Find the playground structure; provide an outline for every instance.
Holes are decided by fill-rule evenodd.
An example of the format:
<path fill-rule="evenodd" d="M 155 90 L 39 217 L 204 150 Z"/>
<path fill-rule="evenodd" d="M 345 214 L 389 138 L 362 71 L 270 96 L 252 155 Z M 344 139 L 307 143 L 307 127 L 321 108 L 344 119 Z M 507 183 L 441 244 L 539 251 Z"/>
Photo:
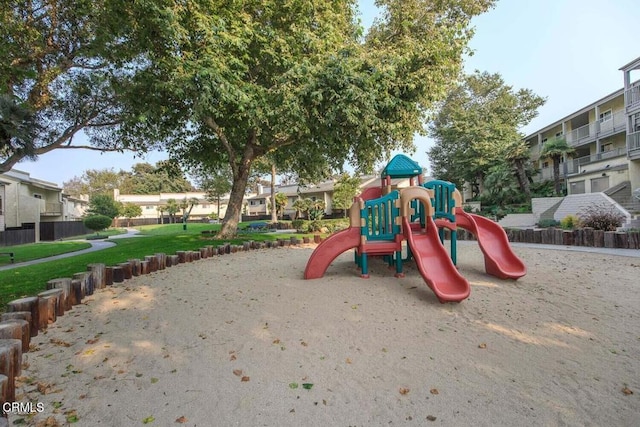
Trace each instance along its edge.
<path fill-rule="evenodd" d="M 349 211 L 350 226 L 330 236 L 315 249 L 308 261 L 304 275 L 305 279 L 321 278 L 335 258 L 347 250 L 355 249 L 355 262 L 361 269 L 361 277 L 368 277 L 368 256 L 384 256 L 395 266 L 397 278 L 403 276 L 402 242 L 407 241 L 407 260 L 413 259 L 422 277 L 441 302 L 460 302 L 470 295 L 470 283 L 457 271 L 457 227 L 463 228 L 475 235 L 484 256 L 486 273 L 502 279 L 518 279 L 526 274 L 526 265 L 512 252 L 506 233 L 499 224 L 481 216 L 465 212 L 462 207 L 462 198 L 454 184 L 438 180 L 422 183 L 420 165 L 403 155 L 396 155 L 382 172 L 381 187 L 367 188 L 355 200 Z M 393 190 L 390 182 L 395 178 L 410 178 L 409 187 Z M 445 229 L 450 230 L 450 255 L 444 247 Z"/>

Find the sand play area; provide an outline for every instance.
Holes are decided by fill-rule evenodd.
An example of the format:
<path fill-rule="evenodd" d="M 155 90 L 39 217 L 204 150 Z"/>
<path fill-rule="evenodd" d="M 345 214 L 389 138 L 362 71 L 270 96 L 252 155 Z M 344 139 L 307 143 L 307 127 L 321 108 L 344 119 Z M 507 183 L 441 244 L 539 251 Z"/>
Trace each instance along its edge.
<path fill-rule="evenodd" d="M 370 262 L 371 279 L 360 279 L 351 252 L 339 256 L 322 279 L 306 281 L 301 277 L 313 247 L 267 249 L 205 259 L 134 278 L 95 293 L 32 340 L 34 350 L 24 355 L 25 364 L 17 393 L 22 401 L 43 402 L 45 411 L 26 419 L 28 425 L 52 426 L 75 422 L 83 426 L 235 426 L 391 426 L 396 425 L 491 426 L 638 426 L 640 410 L 640 258 L 517 247 L 513 250 L 526 262 L 529 274 L 517 281 L 496 279 L 485 274 L 482 255 L 475 242 L 460 242 L 458 268 L 472 285 L 471 296 L 461 303 L 440 304 L 412 264 L 406 264 L 406 277 L 398 280 L 381 260 Z M 10 415 L 10 424 L 20 417 Z"/>

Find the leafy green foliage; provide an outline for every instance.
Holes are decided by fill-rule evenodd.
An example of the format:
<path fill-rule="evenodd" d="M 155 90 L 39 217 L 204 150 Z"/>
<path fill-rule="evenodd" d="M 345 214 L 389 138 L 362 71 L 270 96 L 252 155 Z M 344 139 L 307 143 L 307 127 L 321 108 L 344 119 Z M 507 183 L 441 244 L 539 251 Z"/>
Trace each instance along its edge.
<path fill-rule="evenodd" d="M 566 216 L 561 220 L 559 224 L 562 229 L 568 230 L 572 230 L 579 227 L 581 223 L 580 219 L 578 216 L 569 214 L 571 215 Z"/>
<path fill-rule="evenodd" d="M 276 193 L 274 197 L 275 197 L 276 211 L 279 217 L 282 217 L 285 208 L 288 202 L 288 198 L 286 194 L 282 193 Z"/>
<path fill-rule="evenodd" d="M 610 206 L 601 203 L 582 208 L 578 214 L 582 227 L 590 227 L 596 230 L 614 231 L 623 224 L 625 217 L 621 212 Z"/>
<path fill-rule="evenodd" d="M 349 209 L 353 203 L 353 199 L 359 192 L 359 187 L 360 181 L 356 176 L 352 177 L 347 174 L 342 174 L 334 186 L 333 199 L 333 207 L 344 211 L 344 215 L 346 218 Z"/>
<path fill-rule="evenodd" d="M 112 220 L 109 216 L 96 214 L 95 215 L 91 215 L 84 218 L 83 222 L 85 226 L 91 230 L 98 232 L 107 228 L 111 225 Z"/>
<path fill-rule="evenodd" d="M 76 196 L 87 195 L 92 196 L 98 194 L 113 196 L 113 189 L 118 189 L 121 194 L 158 194 L 162 192 L 186 192 L 194 190 L 193 186 L 185 177 L 182 171 L 176 168 L 172 162 L 162 161 L 153 166 L 147 163 L 136 163 L 129 172 L 121 170 L 117 172 L 112 168 L 99 170 L 91 169 L 84 171 L 80 177 L 75 177 L 63 183 L 65 193 Z"/>
<path fill-rule="evenodd" d="M 266 156 L 278 169 L 295 173 L 303 180 L 314 180 L 342 169 L 345 162 L 363 171 L 370 170 L 393 149 L 411 149 L 414 133 L 421 132 L 427 111 L 441 98 L 461 68 L 462 58 L 472 33 L 469 27 L 471 18 L 493 6 L 493 0 L 473 0 L 433 2 L 424 0 L 380 0 L 384 13 L 363 39 L 357 19 L 355 2 L 351 0 L 330 0 L 281 2 L 274 0 L 227 2 L 222 5 L 193 0 L 181 3 L 180 7 L 167 7 L 162 1 L 128 2 L 122 27 L 133 30 L 127 41 L 149 54 L 145 59 L 150 65 L 136 73 L 127 106 L 135 119 L 127 123 L 121 138 L 133 145 L 140 140 L 164 143 L 172 157 L 187 165 L 212 169 L 228 163 L 233 177 L 233 187 L 221 235 L 233 235 L 242 206 L 242 199 L 255 161 Z"/>
<path fill-rule="evenodd" d="M 31 122 L 35 122 L 26 139 L 14 133 L 12 139 L 3 138 L 0 154 L 0 172 L 7 171 L 25 157 L 40 155 L 57 148 L 78 148 L 83 138 L 74 138 L 82 129 L 91 142 L 90 148 L 105 150 L 118 150 L 123 148 L 121 140 L 113 137 L 113 130 L 117 129 L 124 117 L 130 117 L 120 103 L 123 88 L 127 83 L 139 52 L 133 52 L 137 45 L 128 42 L 128 38 L 119 33 L 123 28 L 119 23 L 123 17 L 118 2 L 99 0 L 59 0 L 50 2 L 17 1 L 4 3 L 0 15 L 0 51 L 3 59 L 0 63 L 0 86 L 3 94 L 28 114 L 18 128 L 24 128 Z M 129 60 L 126 67 L 122 66 L 126 56 Z M 134 146 L 141 149 L 142 145 L 139 140 Z"/>
<path fill-rule="evenodd" d="M 497 205 L 503 208 L 508 204 L 516 203 L 522 200 L 523 193 L 519 191 L 514 174 L 503 164 L 489 168 L 489 173 L 486 178 L 484 184 L 484 191 L 481 197 L 481 202 L 491 205 Z"/>
<path fill-rule="evenodd" d="M 453 182 L 459 187 L 465 182 L 480 184 L 493 166 L 503 164 L 516 168 L 520 177 L 525 167 L 524 161 L 528 156 L 528 149 L 521 143 L 523 136 L 518 130 L 530 122 L 537 114 L 537 109 L 546 101 L 527 89 L 515 90 L 506 84 L 500 75 L 478 72 L 465 76 L 439 106 L 439 111 L 429 128 L 429 133 L 435 140 L 435 144 L 427 153 L 432 164 L 434 176 Z M 518 184 L 525 185 L 523 178 L 519 178 Z"/>
<path fill-rule="evenodd" d="M 559 222 L 555 220 L 551 219 L 543 219 L 538 222 L 538 227 L 543 228 L 555 227 L 559 225 Z"/>
<path fill-rule="evenodd" d="M 129 220 L 132 218 L 138 217 L 142 215 L 142 208 L 138 205 L 132 204 L 134 203 L 124 203 L 123 206 L 121 213 L 121 216 L 123 216 Z M 128 220 L 127 226 L 129 226 L 129 222 Z"/>
<path fill-rule="evenodd" d="M 122 208 L 122 204 L 115 201 L 112 197 L 105 195 L 99 194 L 92 197 L 89 202 L 89 206 L 86 213 L 88 215 L 103 215 L 108 217 L 112 219 L 116 217 L 120 214 Z"/>

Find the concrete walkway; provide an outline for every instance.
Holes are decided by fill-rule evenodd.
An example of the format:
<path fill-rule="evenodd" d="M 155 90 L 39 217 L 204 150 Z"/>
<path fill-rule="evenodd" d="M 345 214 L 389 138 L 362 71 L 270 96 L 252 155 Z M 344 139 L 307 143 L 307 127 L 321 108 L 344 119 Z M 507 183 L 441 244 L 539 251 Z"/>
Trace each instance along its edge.
<path fill-rule="evenodd" d="M 135 237 L 139 234 L 139 230 L 128 228 L 126 233 L 111 236 L 106 240 L 78 240 L 81 241 L 85 241 L 91 244 L 90 248 L 79 250 L 49 257 L 36 259 L 28 261 L 5 265 L 0 267 L 0 271 L 12 269 L 30 265 L 38 264 L 55 260 L 67 258 L 91 252 L 102 250 L 117 245 L 109 240 Z"/>

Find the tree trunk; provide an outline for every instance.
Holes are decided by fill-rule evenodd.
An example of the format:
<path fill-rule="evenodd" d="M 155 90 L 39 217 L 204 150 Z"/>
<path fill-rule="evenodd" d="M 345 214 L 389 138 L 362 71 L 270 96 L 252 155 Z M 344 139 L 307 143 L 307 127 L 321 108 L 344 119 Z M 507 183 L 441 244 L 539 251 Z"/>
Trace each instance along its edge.
<path fill-rule="evenodd" d="M 514 160 L 514 165 L 516 169 L 516 176 L 520 189 L 524 192 L 528 199 L 532 198 L 531 197 L 530 187 L 528 178 L 526 174 L 525 166 L 525 162 L 521 159 Z"/>
<path fill-rule="evenodd" d="M 274 224 L 278 222 L 277 209 L 275 194 L 276 169 L 274 163 L 271 166 L 271 180 L 270 184 L 271 190 L 271 220 Z"/>
<path fill-rule="evenodd" d="M 560 163 L 560 158 L 558 157 L 553 157 L 553 174 L 554 184 L 556 195 L 561 196 L 562 190 L 562 186 L 560 178 L 560 173 L 559 169 Z"/>
<path fill-rule="evenodd" d="M 249 177 L 251 165 L 253 159 L 245 159 L 238 166 L 237 171 L 234 175 L 233 183 L 230 195 L 229 202 L 225 215 L 221 229 L 218 235 L 219 238 L 229 238 L 235 236 L 240 216 L 242 212 L 242 205 L 245 192 Z"/>

